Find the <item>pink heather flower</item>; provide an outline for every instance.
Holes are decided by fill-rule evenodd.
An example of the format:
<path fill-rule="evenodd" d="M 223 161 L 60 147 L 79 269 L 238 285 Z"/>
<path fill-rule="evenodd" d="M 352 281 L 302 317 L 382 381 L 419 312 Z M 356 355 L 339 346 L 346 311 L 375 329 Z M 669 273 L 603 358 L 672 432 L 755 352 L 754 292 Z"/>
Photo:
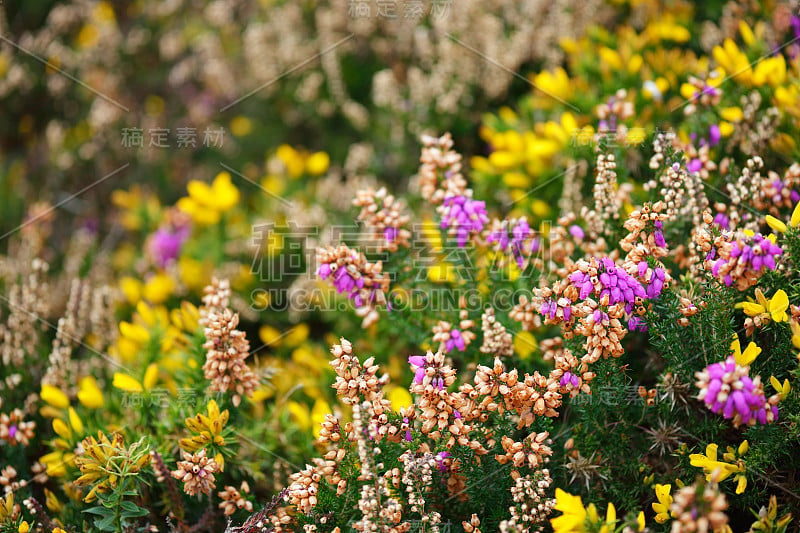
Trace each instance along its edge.
<path fill-rule="evenodd" d="M 183 245 L 189 236 L 189 229 L 186 225 L 178 228 L 164 227 L 159 228 L 150 238 L 148 242 L 148 252 L 154 263 L 163 269 L 169 264 L 177 259 Z"/>
<path fill-rule="evenodd" d="M 712 223 L 718 225 L 721 229 L 728 230 L 730 229 L 730 220 L 728 216 L 722 212 L 718 212 L 715 216 Z"/>
<path fill-rule="evenodd" d="M 427 359 L 426 356 L 409 356 L 408 361 L 414 374 L 413 384 L 421 384 L 425 378 L 426 372 Z M 444 389 L 444 380 L 440 377 L 434 377 L 431 382 L 431 384 L 435 389 L 442 390 Z"/>
<path fill-rule="evenodd" d="M 426 357 L 424 356 L 419 355 L 415 356 L 409 356 L 408 361 L 414 374 L 414 383 L 422 383 L 425 375 L 425 371 Z"/>
<path fill-rule="evenodd" d="M 713 147 L 718 144 L 721 139 L 721 133 L 719 125 L 713 123 L 709 128 L 709 145 Z"/>
<path fill-rule="evenodd" d="M 460 330 L 454 328 L 450 330 L 450 339 L 446 341 L 445 346 L 447 352 L 453 351 L 452 350 L 457 347 L 461 351 L 465 350 L 466 347 L 465 342 L 461 334 Z"/>
<path fill-rule="evenodd" d="M 534 238 L 529 245 L 525 245 L 532 234 L 531 230 L 526 219 L 523 217 L 516 220 L 504 220 L 498 228 L 491 231 L 487 237 L 487 243 L 495 243 L 495 251 L 502 253 L 506 253 L 510 252 L 513 256 L 519 268 L 523 267 L 526 256 L 539 249 L 539 241 Z M 510 235 L 508 229 L 513 224 Z"/>
<path fill-rule="evenodd" d="M 616 265 L 612 259 L 605 257 L 597 261 L 601 264 L 598 270 L 598 280 L 601 288 L 596 296 L 601 298 L 607 295 L 609 299 L 609 305 L 612 306 L 620 302 L 624 303 L 626 312 L 630 313 L 633 309 L 636 297 L 647 298 L 647 293 L 640 283 L 621 268 Z M 572 273 L 568 278 L 580 289 L 579 298 L 582 300 L 597 292 L 596 284 L 588 274 L 579 270 Z M 661 281 L 663 287 L 663 277 Z"/>
<path fill-rule="evenodd" d="M 562 309 L 564 321 L 569 322 L 571 315 L 572 308 L 568 299 L 561 297 L 558 301 L 551 299 L 544 301 L 541 306 L 540 311 L 541 315 L 552 320 L 556 319 L 559 308 Z"/>
<path fill-rule="evenodd" d="M 459 247 L 464 247 L 471 233 L 479 233 L 489 221 L 485 206 L 485 202 L 474 200 L 466 196 L 460 195 L 452 195 L 445 198 L 443 202 L 444 209 L 441 224 L 442 229 L 449 229 L 456 235 L 457 241 Z"/>
<path fill-rule="evenodd" d="M 757 273 L 761 272 L 762 269 L 775 270 L 776 266 L 776 259 L 784 252 L 779 246 L 760 234 L 755 234 L 750 240 L 750 242 L 739 240 L 733 242 L 733 246 L 729 256 L 732 258 L 738 258 L 738 262 L 745 265 L 745 270 L 751 270 Z M 727 263 L 727 260 L 720 258 L 713 262 L 711 270 L 714 277 L 718 276 L 720 268 Z M 731 285 L 733 280 L 730 275 L 726 275 L 724 281 L 727 286 Z"/>
<path fill-rule="evenodd" d="M 580 385 L 580 378 L 576 375 L 568 371 L 561 376 L 560 382 L 560 386 L 563 388 L 570 386 L 573 388 L 578 388 Z"/>
<path fill-rule="evenodd" d="M 575 239 L 579 240 L 582 240 L 585 236 L 585 234 L 583 230 L 580 226 L 576 225 L 571 225 L 568 230 L 571 236 L 572 235 Z"/>
<path fill-rule="evenodd" d="M 785 198 L 783 192 L 789 186 L 782 180 L 778 178 L 772 182 L 772 188 L 775 192 L 772 197 L 772 201 L 777 205 L 781 205 L 785 202 Z M 796 204 L 800 199 L 800 193 L 792 189 L 789 189 L 789 198 L 792 204 Z"/>
<path fill-rule="evenodd" d="M 703 167 L 702 161 L 698 158 L 694 158 L 687 163 L 686 167 L 687 171 L 694 173 L 695 172 L 699 172 Z"/>
<path fill-rule="evenodd" d="M 634 316 L 629 319 L 628 324 L 628 329 L 632 331 L 640 331 L 645 332 L 649 329 L 646 323 L 642 318 Z"/>
<path fill-rule="evenodd" d="M 698 380 L 696 384 L 700 390 L 698 397 L 713 412 L 721 415 L 726 419 L 733 419 L 736 426 L 742 424 L 753 425 L 757 423 L 766 424 L 778 419 L 777 399 L 766 400 L 759 376 L 752 380 L 749 376 L 749 367 L 743 367 L 737 364 L 733 356 L 729 356 L 725 361 L 712 364 L 696 374 Z"/>
<path fill-rule="evenodd" d="M 405 435 L 404 437 L 407 442 L 411 442 L 413 440 L 412 435 L 410 428 L 406 430 Z M 409 420 L 407 416 L 403 418 L 403 423 L 407 425 L 409 424 Z"/>
<path fill-rule="evenodd" d="M 399 230 L 393 227 L 387 226 L 384 230 L 384 237 L 388 244 L 394 242 L 398 235 Z"/>
<path fill-rule="evenodd" d="M 650 281 L 645 288 L 647 298 L 652 300 L 658 298 L 663 290 L 665 278 L 665 270 L 660 267 L 654 267 Z M 641 262 L 639 268 L 641 272 Z"/>
<path fill-rule="evenodd" d="M 452 455 L 446 451 L 441 451 L 436 456 L 436 460 L 439 467 L 440 472 L 442 473 L 446 472 L 448 468 L 444 461 Z"/>

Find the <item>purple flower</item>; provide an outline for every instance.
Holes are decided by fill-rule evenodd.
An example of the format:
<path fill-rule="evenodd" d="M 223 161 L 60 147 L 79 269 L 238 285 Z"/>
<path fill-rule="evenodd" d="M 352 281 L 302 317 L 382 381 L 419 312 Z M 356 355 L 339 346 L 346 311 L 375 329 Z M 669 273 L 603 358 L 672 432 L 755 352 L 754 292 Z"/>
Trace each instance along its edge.
<path fill-rule="evenodd" d="M 485 206 L 485 202 L 474 200 L 466 196 L 459 195 L 445 197 L 443 204 L 444 210 L 441 223 L 441 228 L 454 230 L 459 247 L 464 247 L 471 233 L 479 233 L 489 221 Z"/>
<path fill-rule="evenodd" d="M 569 232 L 574 238 L 578 240 L 582 240 L 585 236 L 585 234 L 581 227 L 577 225 L 573 225 L 569 227 Z"/>
<path fill-rule="evenodd" d="M 738 240 L 733 242 L 729 258 L 738 260 L 739 264 L 744 264 L 746 270 L 752 270 L 759 274 L 764 269 L 771 270 L 775 270 L 776 266 L 776 261 L 783 251 L 779 246 L 760 234 L 756 234 L 746 240 Z M 712 263 L 712 273 L 715 277 L 719 275 L 720 268 L 729 261 L 720 257 Z M 730 275 L 726 275 L 723 280 L 729 287 L 733 281 Z"/>
<path fill-rule="evenodd" d="M 16 435 L 18 430 L 17 426 L 13 424 L 9 426 L 8 431 L 8 435 L 11 440 L 13 440 L 14 439 Z"/>
<path fill-rule="evenodd" d="M 655 267 L 652 272 L 652 275 L 650 281 L 645 289 L 648 299 L 657 299 L 660 295 L 664 286 L 665 276 L 665 272 L 663 268 L 659 267 Z"/>
<path fill-rule="evenodd" d="M 390 243 L 394 242 L 397 237 L 398 233 L 398 229 L 393 227 L 386 227 L 384 230 L 384 237 L 387 242 Z"/>
<path fill-rule="evenodd" d="M 721 133 L 719 125 L 713 123 L 709 128 L 709 145 L 713 147 L 718 144 L 721 139 Z"/>
<path fill-rule="evenodd" d="M 578 388 L 580 384 L 580 380 L 578 376 L 568 371 L 562 375 L 559 383 L 561 387 L 567 387 L 568 385 L 574 388 Z"/>
<path fill-rule="evenodd" d="M 666 242 L 663 235 L 663 222 L 657 219 L 654 224 L 655 228 L 654 237 L 656 245 L 660 247 L 666 247 Z"/>
<path fill-rule="evenodd" d="M 411 442 L 413 440 L 410 428 L 406 430 L 405 435 L 405 439 L 407 442 Z M 403 423 L 407 425 L 409 424 L 409 419 L 406 417 L 403 418 Z"/>
<path fill-rule="evenodd" d="M 452 456 L 448 451 L 444 451 L 440 452 L 436 455 L 436 460 L 439 467 L 440 472 L 442 473 L 446 472 L 448 468 L 444 460 Z"/>
<path fill-rule="evenodd" d="M 588 274 L 579 270 L 572 273 L 568 278 L 580 289 L 579 298 L 584 300 L 592 294 L 601 298 L 607 295 L 611 306 L 621 302 L 625 304 L 626 312 L 631 313 L 636 297 L 647 298 L 647 294 L 643 286 L 634 278 L 617 265 L 608 256 L 599 260 L 598 275 L 595 281 Z"/>
<path fill-rule="evenodd" d="M 713 223 L 719 226 L 721 229 L 728 230 L 730 229 L 730 219 L 726 214 L 722 212 L 718 212 L 713 219 Z"/>
<path fill-rule="evenodd" d="M 702 161 L 698 158 L 694 158 L 687 163 L 686 168 L 689 172 L 699 172 L 703 167 Z"/>
<path fill-rule="evenodd" d="M 571 316 L 571 306 L 568 299 L 562 297 L 558 302 L 552 299 L 547 300 L 543 302 L 540 308 L 540 314 L 545 317 L 553 320 L 557 318 L 557 312 L 560 307 L 563 313 L 563 318 L 565 321 L 569 321 Z"/>
<path fill-rule="evenodd" d="M 640 317 L 635 316 L 630 318 L 628 322 L 628 326 L 629 330 L 634 331 L 639 331 L 646 332 L 648 329 L 646 322 Z"/>
<path fill-rule="evenodd" d="M 533 239 L 528 247 L 525 242 L 531 237 L 532 233 L 527 221 L 524 217 L 515 221 L 504 221 L 499 228 L 491 231 L 487 237 L 487 243 L 495 243 L 495 250 L 500 253 L 506 253 L 510 252 L 514 257 L 518 267 L 522 268 L 524 264 L 526 256 L 532 252 L 538 250 L 539 244 L 538 240 Z M 508 227 L 513 222 L 513 226 L 509 237 Z"/>
<path fill-rule="evenodd" d="M 425 376 L 425 371 L 426 357 L 419 355 L 417 356 L 409 356 L 408 361 L 411 366 L 411 368 L 415 375 L 413 382 L 416 383 L 422 383 Z"/>
<path fill-rule="evenodd" d="M 760 384 L 749 377 L 749 369 L 736 364 L 734 357 L 730 356 L 724 361 L 709 365 L 704 371 L 697 374 L 699 380 L 698 385 L 701 389 L 699 397 L 712 412 L 720 414 L 726 419 L 731 419 L 738 415 L 742 423 L 750 425 L 756 423 L 765 424 L 777 419 L 778 415 L 778 408 L 767 400 Z"/>
<path fill-rule="evenodd" d="M 189 228 L 185 226 L 180 228 L 160 227 L 150 238 L 148 244 L 148 252 L 155 264 L 164 269 L 169 264 L 177 259 L 184 243 L 189 238 Z"/>
<path fill-rule="evenodd" d="M 460 330 L 453 328 L 449 333 L 450 337 L 445 343 L 445 348 L 447 352 L 451 351 L 457 347 L 460 351 L 464 351 L 466 347 L 465 342 L 461 334 Z"/>
<path fill-rule="evenodd" d="M 800 193 L 792 189 L 790 189 L 787 183 L 780 179 L 775 179 L 772 183 L 772 187 L 775 191 L 772 197 L 774 203 L 779 206 L 785 203 L 784 194 L 784 189 L 788 189 L 788 195 L 791 202 L 793 204 L 797 203 L 800 198 Z"/>

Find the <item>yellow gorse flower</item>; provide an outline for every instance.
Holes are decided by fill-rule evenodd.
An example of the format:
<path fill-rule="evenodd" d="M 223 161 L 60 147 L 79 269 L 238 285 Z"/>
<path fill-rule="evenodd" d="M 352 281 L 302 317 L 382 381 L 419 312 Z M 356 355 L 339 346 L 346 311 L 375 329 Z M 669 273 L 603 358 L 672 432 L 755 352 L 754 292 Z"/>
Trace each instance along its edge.
<path fill-rule="evenodd" d="M 44 384 L 41 389 L 40 395 L 41 399 L 47 403 L 50 406 L 57 409 L 66 409 L 69 405 L 69 400 L 66 394 L 55 386 Z"/>
<path fill-rule="evenodd" d="M 276 156 L 283 164 L 290 177 L 294 178 L 298 178 L 305 173 L 315 176 L 323 175 L 328 169 L 330 165 L 330 158 L 328 154 L 324 152 L 317 152 L 309 154 L 302 150 L 298 150 L 287 144 L 280 145 L 276 152 Z"/>
<path fill-rule="evenodd" d="M 730 349 L 737 364 L 741 366 L 748 366 L 755 360 L 762 350 L 754 342 L 750 342 L 744 352 L 741 351 L 740 343 L 738 339 L 738 336 L 734 335 L 734 339 L 731 344 Z"/>
<path fill-rule="evenodd" d="M 4 522 L 11 517 L 14 511 L 14 492 L 9 492 L 4 499 L 0 499 L 0 523 Z"/>
<path fill-rule="evenodd" d="M 221 412 L 216 401 L 212 399 L 207 405 L 207 415 L 200 413 L 194 417 L 186 418 L 185 421 L 187 428 L 196 433 L 194 436 L 186 438 L 180 440 L 180 446 L 185 450 L 192 453 L 204 447 L 210 443 L 213 443 L 218 446 L 224 446 L 226 442 L 222 434 L 224 428 L 229 418 L 229 412 L 227 409 Z"/>
<path fill-rule="evenodd" d="M 572 495 L 557 487 L 555 510 L 562 511 L 562 515 L 550 520 L 554 533 L 578 533 L 588 531 L 597 531 L 601 533 L 612 533 L 617 522 L 616 511 L 613 503 L 609 503 L 606 511 L 606 515 L 604 519 L 599 516 L 596 506 L 592 504 L 584 508 L 581 497 Z"/>
<path fill-rule="evenodd" d="M 567 100 L 573 95 L 574 87 L 567 74 L 563 68 L 559 67 L 551 71 L 543 71 L 535 75 L 528 76 L 534 88 L 538 89 L 543 94 L 540 98 L 537 93 L 537 102 L 543 107 L 548 108 L 559 102 L 557 99 L 563 100 Z"/>
<path fill-rule="evenodd" d="M 674 513 L 670 510 L 673 500 L 671 493 L 671 484 L 655 484 L 655 494 L 658 501 L 651 504 L 653 510 L 656 514 L 655 519 L 657 523 L 662 524 L 666 522 L 670 517 L 674 518 L 675 517 Z"/>
<path fill-rule="evenodd" d="M 776 495 L 771 495 L 767 509 L 762 507 L 758 515 L 759 520 L 751 525 L 750 531 L 757 531 L 772 532 L 785 531 L 785 529 L 792 519 L 792 514 L 788 513 L 777 519 L 778 508 Z"/>
<path fill-rule="evenodd" d="M 142 381 L 137 380 L 137 379 L 127 374 L 118 372 L 114 373 L 113 380 L 113 386 L 126 392 L 133 393 L 137 393 L 147 391 L 153 388 L 158 379 L 158 365 L 152 362 L 145 371 Z"/>
<path fill-rule="evenodd" d="M 218 223 L 221 219 L 221 215 L 231 209 L 238 203 L 240 196 L 239 190 L 232 184 L 230 173 L 222 172 L 215 177 L 211 185 L 199 180 L 192 180 L 187 184 L 188 197 L 181 198 L 176 205 L 182 211 L 190 215 L 195 223 L 202 225 L 210 225 Z"/>
<path fill-rule="evenodd" d="M 84 499 L 85 503 L 95 500 L 97 492 L 106 492 L 117 486 L 121 478 L 138 474 L 140 470 L 150 462 L 150 453 L 141 441 L 133 444 L 128 448 L 124 445 L 122 434 L 114 433 L 110 439 L 102 432 L 98 432 L 97 440 L 92 435 L 83 440 L 82 445 L 83 453 L 75 458 L 75 463 L 80 469 L 81 475 L 74 483 L 79 486 L 92 485 L 91 489 Z"/>
<path fill-rule="evenodd" d="M 57 436 L 52 442 L 54 450 L 43 456 L 38 460 L 46 466 L 46 474 L 52 477 L 61 477 L 67 474 L 66 467 L 74 465 L 75 456 L 73 452 L 77 443 L 84 435 L 84 423 L 73 407 L 68 407 L 65 414 L 57 414 L 52 423 L 53 430 Z"/>
<path fill-rule="evenodd" d="M 770 377 L 770 382 L 773 387 L 778 394 L 780 399 L 783 400 L 786 398 L 791 390 L 791 387 L 788 379 L 785 379 L 782 384 L 774 375 Z"/>
<path fill-rule="evenodd" d="M 559 516 L 549 520 L 555 533 L 565 533 L 582 532 L 586 530 L 586 524 L 587 512 L 584 507 L 580 496 L 575 496 L 568 493 L 557 487 L 555 494 L 556 498 L 556 504 L 554 509 L 563 513 Z"/>
<path fill-rule="evenodd" d="M 705 454 L 690 454 L 690 465 L 702 468 L 706 476 L 706 480 L 720 482 L 735 474 L 734 479 L 737 483 L 736 490 L 736 494 L 741 494 L 746 488 L 747 484 L 747 480 L 745 476 L 745 464 L 741 457 L 748 451 L 749 447 L 748 441 L 744 440 L 739 446 L 737 450 L 732 447 L 727 447 L 727 451 L 723 456 L 724 461 L 717 460 L 718 445 L 712 442 L 707 446 Z"/>
<path fill-rule="evenodd" d="M 769 227 L 773 230 L 777 232 L 782 233 L 786 232 L 788 228 L 784 222 L 771 215 L 766 215 L 765 220 Z"/>
<path fill-rule="evenodd" d="M 79 382 L 79 389 L 77 396 L 80 403 L 84 406 L 91 409 L 96 409 L 104 406 L 104 397 L 102 392 L 97 383 L 96 379 L 92 376 L 85 376 Z"/>
<path fill-rule="evenodd" d="M 744 312 L 751 317 L 763 315 L 770 318 L 776 322 L 783 322 L 788 320 L 787 310 L 789 306 L 788 296 L 784 290 L 779 290 L 769 299 L 766 298 L 761 290 L 757 288 L 755 294 L 757 302 L 742 302 L 741 305 Z"/>
<path fill-rule="evenodd" d="M 739 83 L 746 86 L 752 86 L 752 70 L 750 66 L 750 62 L 745 54 L 741 52 L 736 44 L 732 39 L 729 38 L 724 41 L 722 46 L 716 45 L 712 51 L 712 56 L 728 75 L 732 76 Z"/>

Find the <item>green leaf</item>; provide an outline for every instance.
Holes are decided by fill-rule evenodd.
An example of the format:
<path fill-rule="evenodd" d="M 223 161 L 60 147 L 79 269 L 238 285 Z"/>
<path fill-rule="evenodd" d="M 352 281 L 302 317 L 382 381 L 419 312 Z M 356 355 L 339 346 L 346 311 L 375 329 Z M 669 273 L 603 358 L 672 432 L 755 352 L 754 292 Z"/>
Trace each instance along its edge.
<path fill-rule="evenodd" d="M 112 516 L 113 512 L 112 510 L 103 506 L 95 506 L 82 511 L 86 513 L 96 514 L 102 516 Z"/>
<path fill-rule="evenodd" d="M 121 505 L 122 509 L 122 516 L 126 518 L 132 518 L 144 516 L 148 514 L 147 510 L 139 507 L 131 501 L 123 501 Z"/>
<path fill-rule="evenodd" d="M 114 532 L 118 529 L 115 526 L 115 517 L 112 515 L 101 519 L 95 519 L 94 523 L 96 527 L 102 531 Z"/>

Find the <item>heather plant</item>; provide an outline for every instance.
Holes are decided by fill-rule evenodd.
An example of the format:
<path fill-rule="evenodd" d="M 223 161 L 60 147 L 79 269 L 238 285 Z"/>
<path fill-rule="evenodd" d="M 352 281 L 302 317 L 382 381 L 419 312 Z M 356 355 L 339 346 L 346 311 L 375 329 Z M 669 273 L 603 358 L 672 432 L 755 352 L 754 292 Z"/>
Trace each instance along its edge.
<path fill-rule="evenodd" d="M 0 259 L 0 532 L 145 531 L 323 531 L 786 532 L 795 529 L 798 506 L 798 396 L 800 333 L 800 154 L 797 146 L 800 13 L 795 2 L 765 4 L 465 2 L 448 17 L 436 16 L 388 18 L 387 2 L 263 3 L 219 1 L 207 4 L 77 2 L 42 9 L 3 7 L 0 28 L 20 37 L 0 51 L 1 93 L 14 103 L 41 93 L 54 97 L 39 109 L 14 108 L 19 133 L 3 131 L 3 255 Z M 98 183 L 80 204 L 30 191 L 44 173 L 64 185 L 89 168 L 114 177 L 125 154 L 145 179 Z M 197 140 L 195 150 L 136 150 L 136 129 L 173 130 L 178 125 L 231 133 L 225 143 Z M 48 76 L 38 78 L 31 66 L 42 55 Z M 150 80 L 133 73 L 157 63 Z M 30 16 L 43 18 L 41 29 L 29 31 Z M 65 71 L 88 81 L 70 86 Z M 144 110 L 121 113 L 139 98 Z"/>

